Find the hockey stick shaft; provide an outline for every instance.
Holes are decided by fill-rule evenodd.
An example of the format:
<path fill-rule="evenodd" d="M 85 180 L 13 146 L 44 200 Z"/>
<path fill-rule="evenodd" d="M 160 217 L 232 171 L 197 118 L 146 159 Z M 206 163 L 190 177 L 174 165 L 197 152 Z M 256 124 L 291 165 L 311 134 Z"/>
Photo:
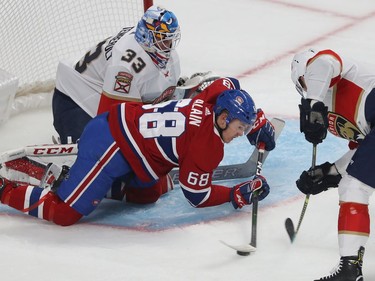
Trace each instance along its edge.
<path fill-rule="evenodd" d="M 307 194 L 305 198 L 303 207 L 301 212 L 296 230 L 294 230 L 293 221 L 289 218 L 286 219 L 285 226 L 287 231 L 292 244 L 301 226 L 304 217 L 306 212 L 307 207 L 309 202 L 310 194 Z M 317 145 L 318 144 L 313 144 L 312 159 L 312 163 L 311 167 L 312 171 L 314 169 L 316 165 Z"/>
<path fill-rule="evenodd" d="M 296 232 L 297 233 L 302 223 L 302 221 L 304 217 L 307 207 L 307 206 L 309 202 L 310 194 L 307 194 L 305 198 L 304 204 L 303 207 L 299 220 L 297 227 Z M 316 160 L 317 148 L 317 144 L 313 144 L 312 157 L 312 162 L 311 169 L 314 170 L 316 165 Z"/>
<path fill-rule="evenodd" d="M 258 208 L 258 198 L 256 192 L 253 196 L 252 201 L 252 219 L 251 236 L 250 245 L 255 248 L 256 248 L 257 242 L 257 228 Z M 263 162 L 263 158 L 265 150 L 265 144 L 263 143 L 259 143 L 258 148 L 258 157 L 255 175 L 255 177 L 260 175 L 261 173 Z M 244 256 L 246 256 L 250 254 L 250 252 L 238 251 L 237 250 L 237 254 Z"/>
<path fill-rule="evenodd" d="M 254 196 L 252 210 L 252 227 L 251 240 L 250 245 L 254 247 L 256 247 L 257 241 L 257 225 L 258 205 L 258 198 L 256 193 Z M 258 148 L 258 156 L 257 167 L 256 171 L 255 176 L 259 176 L 261 173 L 263 161 L 263 157 L 265 150 L 265 144 L 261 142 Z"/>

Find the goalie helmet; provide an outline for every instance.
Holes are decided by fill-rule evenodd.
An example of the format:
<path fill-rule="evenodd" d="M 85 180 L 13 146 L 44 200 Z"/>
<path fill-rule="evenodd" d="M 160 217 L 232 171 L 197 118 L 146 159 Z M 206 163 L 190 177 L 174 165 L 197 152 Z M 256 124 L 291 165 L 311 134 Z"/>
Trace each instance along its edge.
<path fill-rule="evenodd" d="M 317 52 L 313 49 L 309 49 L 308 51 L 305 51 L 301 53 L 296 54 L 293 58 L 291 65 L 291 78 L 296 87 L 297 91 L 303 96 L 304 87 L 303 86 L 300 81 L 300 77 L 305 75 L 306 69 L 306 68 L 308 60 L 313 57 L 316 53 Z"/>
<path fill-rule="evenodd" d="M 238 119 L 245 125 L 246 129 L 244 133 L 247 134 L 250 130 L 257 117 L 257 110 L 254 102 L 250 95 L 246 91 L 242 90 L 226 90 L 219 95 L 217 99 L 214 107 L 214 111 L 217 117 L 219 115 L 224 111 L 228 111 L 228 115 L 226 121 L 227 126 L 234 119 Z"/>
<path fill-rule="evenodd" d="M 142 17 L 140 21 L 138 22 L 135 33 L 135 40 L 150 54 L 154 54 L 153 58 L 156 59 L 160 57 L 165 59 L 169 59 L 170 51 L 176 48 L 180 40 L 180 29 L 178 21 L 174 13 L 159 6 L 154 5 L 149 8 Z"/>

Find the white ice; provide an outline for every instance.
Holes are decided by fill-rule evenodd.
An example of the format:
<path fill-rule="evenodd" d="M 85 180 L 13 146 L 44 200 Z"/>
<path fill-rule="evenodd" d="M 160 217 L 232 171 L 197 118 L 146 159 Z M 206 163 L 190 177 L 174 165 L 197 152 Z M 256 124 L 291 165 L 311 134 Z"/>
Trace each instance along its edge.
<path fill-rule="evenodd" d="M 89 281 L 118 280 L 201 280 L 310 281 L 328 274 L 330 269 L 338 262 L 337 228 L 338 200 L 337 190 L 331 190 L 311 197 L 304 220 L 295 242 L 291 244 L 284 228 L 284 221 L 288 216 L 297 224 L 305 197 L 297 192 L 293 193 L 296 177 L 309 166 L 311 147 L 302 140 L 298 132 L 290 133 L 292 129 L 298 131 L 297 123 L 299 98 L 290 79 L 290 62 L 294 53 L 312 47 L 333 49 L 362 60 L 375 62 L 375 3 L 371 0 L 304 0 L 235 0 L 229 1 L 195 0 L 183 1 L 161 0 L 157 2 L 174 11 L 180 21 L 182 32 L 182 39 L 178 49 L 181 60 L 183 74 L 189 75 L 198 71 L 212 70 L 221 75 L 238 77 L 244 87 L 254 98 L 258 107 L 262 107 L 269 117 L 282 117 L 293 125 L 283 136 L 284 141 L 269 156 L 270 166 L 264 165 L 264 174 L 272 179 L 271 193 L 279 194 L 284 189 L 289 191 L 275 203 L 267 205 L 261 201 L 258 217 L 258 243 L 256 252 L 247 257 L 238 256 L 235 251 L 222 245 L 219 240 L 238 245 L 249 243 L 251 232 L 251 206 L 239 211 L 231 211 L 231 205 L 224 206 L 234 214 L 213 220 L 174 227 L 159 231 L 132 230 L 125 227 L 111 227 L 95 224 L 95 220 L 64 228 L 24 215 L 0 212 L 0 280 L 13 281 L 26 280 L 45 281 L 49 280 Z M 0 127 L 0 152 L 30 144 L 50 143 L 53 130 L 51 112 L 49 107 L 16 115 Z M 365 280 L 375 281 L 375 238 L 370 236 L 366 249 L 363 268 Z M 318 163 L 335 160 L 328 149 L 321 153 L 318 145 Z M 345 151 L 346 143 L 336 139 L 328 139 L 331 145 Z M 168 210 L 159 214 L 162 221 L 173 215 Z M 371 198 L 370 214 L 374 216 L 374 199 Z M 278 168 L 272 163 L 272 157 L 280 159 Z M 299 162 L 300 155 L 304 155 L 307 162 Z M 180 196 L 181 204 L 188 204 Z M 107 203 L 104 210 L 111 210 Z M 168 198 L 172 200 L 175 195 L 170 194 Z M 194 210 L 194 216 L 201 210 Z M 203 221 L 206 212 L 202 210 Z M 181 214 L 185 219 L 189 214 Z M 149 207 L 144 215 L 153 208 Z M 134 213 L 135 220 L 139 214 Z"/>

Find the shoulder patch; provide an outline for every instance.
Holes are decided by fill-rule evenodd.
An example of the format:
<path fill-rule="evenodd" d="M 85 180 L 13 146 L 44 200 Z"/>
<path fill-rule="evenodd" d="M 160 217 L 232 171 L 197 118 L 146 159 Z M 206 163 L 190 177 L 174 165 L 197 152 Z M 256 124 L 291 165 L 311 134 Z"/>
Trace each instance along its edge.
<path fill-rule="evenodd" d="M 130 90 L 132 79 L 133 81 L 133 75 L 129 73 L 125 72 L 118 72 L 118 74 L 114 77 L 116 78 L 115 80 L 114 91 L 121 93 L 123 93 L 128 94 Z"/>

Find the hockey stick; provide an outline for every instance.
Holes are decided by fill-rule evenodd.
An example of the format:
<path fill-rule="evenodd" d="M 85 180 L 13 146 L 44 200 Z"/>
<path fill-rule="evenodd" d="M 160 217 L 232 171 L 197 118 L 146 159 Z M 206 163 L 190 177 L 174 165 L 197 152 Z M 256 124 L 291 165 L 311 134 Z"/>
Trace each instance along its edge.
<path fill-rule="evenodd" d="M 236 250 L 238 254 L 245 253 L 241 255 L 248 256 L 251 252 L 255 252 L 256 248 L 251 245 L 256 245 L 256 223 L 257 225 L 256 219 L 258 218 L 253 216 L 257 216 L 258 202 L 255 204 L 255 206 L 253 202 L 252 221 L 252 235 L 250 244 L 238 245 L 232 245 L 225 242 L 226 241 L 219 240 L 221 243 L 232 249 Z M 253 176 L 258 170 L 258 165 L 259 157 L 258 149 L 255 149 L 252 154 L 250 158 L 246 163 L 251 170 L 249 170 L 251 175 L 249 177 Z M 285 125 L 285 121 L 274 117 L 271 121 L 274 127 L 275 131 L 275 140 L 277 140 L 281 132 Z M 268 154 L 268 151 L 263 151 L 262 160 L 263 164 Z M 252 160 L 257 158 L 258 160 Z M 260 174 L 260 169 L 259 172 Z"/>
<path fill-rule="evenodd" d="M 252 201 L 253 201 L 252 206 L 252 224 L 251 237 L 250 246 L 251 246 L 256 249 L 257 241 L 257 227 L 258 205 L 258 197 L 256 193 L 254 193 Z M 258 147 L 258 156 L 256 172 L 255 171 L 255 176 L 259 176 L 261 173 L 263 162 L 263 158 L 265 150 L 265 145 L 264 143 L 260 143 Z M 249 255 L 252 251 L 237 250 L 237 254 L 242 256 L 246 256 Z"/>
<path fill-rule="evenodd" d="M 294 227 L 293 221 L 289 218 L 288 217 L 285 221 L 285 227 L 289 237 L 291 241 L 292 244 L 299 230 L 307 208 L 309 202 L 310 194 L 307 194 L 305 198 L 304 203 L 299 219 L 298 224 L 296 230 Z M 312 171 L 315 167 L 316 163 L 316 156 L 317 144 L 313 144 L 312 161 L 312 165 L 311 167 Z"/>

